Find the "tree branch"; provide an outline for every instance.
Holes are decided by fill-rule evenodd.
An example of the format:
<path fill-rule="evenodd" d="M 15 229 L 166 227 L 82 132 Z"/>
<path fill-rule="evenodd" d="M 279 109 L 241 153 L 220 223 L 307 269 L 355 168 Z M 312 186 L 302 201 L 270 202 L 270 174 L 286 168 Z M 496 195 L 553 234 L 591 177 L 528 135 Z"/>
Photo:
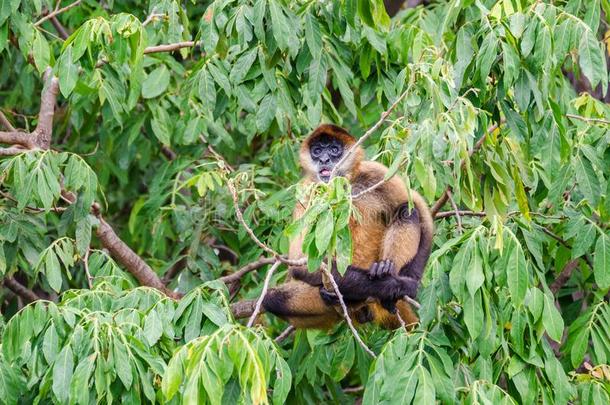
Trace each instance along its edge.
<path fill-rule="evenodd" d="M 0 156 L 12 156 L 29 151 L 29 149 L 19 148 L 21 147 L 11 147 L 7 148 L 0 148 Z"/>
<path fill-rule="evenodd" d="M 138 255 L 124 242 L 120 239 L 113 229 L 102 217 L 98 209 L 92 210 L 100 222 L 96 233 L 102 244 L 110 253 L 113 258 L 122 265 L 138 280 L 140 284 L 158 289 L 167 295 L 173 298 L 178 298 L 177 294 L 167 289 L 159 277 L 142 258 Z"/>
<path fill-rule="evenodd" d="M 50 20 L 52 24 L 57 32 L 60 38 L 64 40 L 68 39 L 70 34 L 67 30 L 61 23 L 56 16 L 53 16 Z"/>
<path fill-rule="evenodd" d="M 0 143 L 8 144 L 13 145 L 20 145 L 26 148 L 30 149 L 35 147 L 35 138 L 31 134 L 14 130 L 15 131 L 8 132 L 0 131 Z"/>
<path fill-rule="evenodd" d="M 338 286 L 331 273 L 325 266 L 323 270 L 327 276 L 339 301 L 341 308 L 342 308 L 343 316 L 347 323 L 349 328 L 354 336 L 354 337 L 359 344 L 371 357 L 376 358 L 376 354 L 367 346 L 361 338 L 354 326 L 351 320 L 348 310 Z"/>
<path fill-rule="evenodd" d="M 52 76 L 52 72 L 50 67 L 48 67 L 44 74 L 45 82 L 45 87 L 42 91 L 38 125 L 34 131 L 37 135 L 36 146 L 42 149 L 49 149 L 51 144 L 51 139 L 52 135 L 54 111 L 59 90 L 59 81 L 57 77 Z"/>
<path fill-rule="evenodd" d="M 250 317 L 253 312 L 256 305 L 256 300 L 244 300 L 235 303 L 230 306 L 231 311 L 236 319 L 241 319 L 245 318 Z"/>
<path fill-rule="evenodd" d="M 228 188 L 232 196 L 233 202 L 234 207 L 236 214 L 238 220 L 244 228 L 252 240 L 262 249 L 269 254 L 271 254 L 275 259 L 280 261 L 285 264 L 290 265 L 296 266 L 306 264 L 306 259 L 294 260 L 283 257 L 277 252 L 272 249 L 260 241 L 253 231 L 245 221 L 242 213 L 239 207 L 238 195 L 236 190 L 232 179 L 228 179 L 227 184 Z"/>
<path fill-rule="evenodd" d="M 579 259 L 573 259 L 568 262 L 564 267 L 564 268 L 554 281 L 553 281 L 549 287 L 554 297 L 557 293 L 565 284 L 570 278 L 574 270 L 578 267 L 579 263 Z"/>
<path fill-rule="evenodd" d="M 200 43 L 193 41 L 185 41 L 169 44 L 151 46 L 144 49 L 144 54 L 158 53 L 163 52 L 172 52 L 183 48 L 194 47 Z"/>
<path fill-rule="evenodd" d="M 235 282 L 241 279 L 244 275 L 261 267 L 265 265 L 274 263 L 278 260 L 274 257 L 262 257 L 256 261 L 248 264 L 244 266 L 237 271 L 233 273 L 226 276 L 221 277 L 217 279 L 227 284 Z"/>
<path fill-rule="evenodd" d="M 57 15 L 62 13 L 74 7 L 75 7 L 81 3 L 81 0 L 76 0 L 76 1 L 70 4 L 69 5 L 59 9 L 55 9 L 55 10 L 47 14 L 41 18 L 35 23 L 34 22 L 34 26 L 39 26 L 44 22 L 56 16 Z"/>
<path fill-rule="evenodd" d="M 37 294 L 20 283 L 15 279 L 11 277 L 4 278 L 4 285 L 12 291 L 17 295 L 21 297 L 29 303 L 41 299 Z"/>
<path fill-rule="evenodd" d="M 12 132 L 17 132 L 16 128 L 13 126 L 2 111 L 0 111 L 0 123 L 8 130 Z"/>
<path fill-rule="evenodd" d="M 484 134 L 481 137 L 475 144 L 472 149 L 469 153 L 469 158 L 481 148 L 484 142 L 488 135 L 494 132 L 504 121 L 504 119 L 502 119 L 499 124 L 494 124 L 488 128 Z M 447 187 L 439 199 L 435 203 L 431 208 L 431 212 L 434 217 L 437 213 L 448 200 L 449 196 L 448 191 L 450 192 L 451 185 Z M 460 169 L 464 167 L 466 163 L 466 159 L 463 159 L 460 165 Z"/>
<path fill-rule="evenodd" d="M 260 296 L 257 301 L 253 312 L 251 316 L 248 321 L 247 326 L 250 327 L 252 326 L 261 309 L 262 303 L 267 293 L 268 287 L 272 276 L 275 271 L 281 263 L 281 261 L 277 260 L 275 262 L 268 271 L 264 281 L 263 288 L 261 292 Z"/>
<path fill-rule="evenodd" d="M 282 342 L 284 340 L 293 333 L 296 329 L 293 325 L 289 325 L 283 332 L 274 339 L 275 342 L 278 343 Z"/>
<path fill-rule="evenodd" d="M 434 217 L 435 219 L 439 219 L 453 216 L 457 215 L 464 216 L 472 216 L 483 217 L 487 216 L 485 212 L 479 212 L 464 210 L 459 210 L 457 211 L 449 211 L 437 212 Z"/>
<path fill-rule="evenodd" d="M 566 117 L 579 120 L 584 121 L 588 123 L 594 123 L 599 124 L 610 125 L 610 121 L 604 119 L 598 118 L 594 118 L 586 117 L 574 114 L 566 114 Z"/>

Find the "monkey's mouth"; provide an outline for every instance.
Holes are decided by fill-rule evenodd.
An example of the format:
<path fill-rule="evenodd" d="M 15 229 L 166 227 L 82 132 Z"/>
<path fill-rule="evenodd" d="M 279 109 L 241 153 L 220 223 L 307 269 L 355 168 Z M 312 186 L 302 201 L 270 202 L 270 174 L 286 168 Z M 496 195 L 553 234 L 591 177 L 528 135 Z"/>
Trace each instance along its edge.
<path fill-rule="evenodd" d="M 331 168 L 328 168 L 324 167 L 319 170 L 319 176 L 322 181 L 327 182 L 330 180 L 331 172 Z"/>

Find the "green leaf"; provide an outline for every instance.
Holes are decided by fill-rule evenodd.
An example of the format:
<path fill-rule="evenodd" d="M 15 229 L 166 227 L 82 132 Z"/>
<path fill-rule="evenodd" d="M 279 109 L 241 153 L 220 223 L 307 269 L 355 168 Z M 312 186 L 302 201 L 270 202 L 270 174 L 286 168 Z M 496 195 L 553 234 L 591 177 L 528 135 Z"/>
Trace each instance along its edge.
<path fill-rule="evenodd" d="M 483 284 L 485 280 L 485 277 L 483 272 L 482 261 L 479 251 L 479 249 L 475 247 L 472 251 L 472 256 L 470 264 L 466 271 L 465 278 L 466 285 L 469 292 L 472 297 Z"/>
<path fill-rule="evenodd" d="M 472 340 L 476 339 L 482 331 L 483 327 L 483 317 L 484 319 L 483 307 L 481 304 L 481 291 L 477 291 L 473 296 L 468 295 L 463 304 L 464 320 Z"/>
<path fill-rule="evenodd" d="M 554 301 L 550 296 L 545 294 L 544 299 L 544 307 L 542 319 L 543 324 L 549 336 L 554 340 L 558 342 L 561 342 L 564 327 L 564 323 L 562 318 L 559 312 L 555 306 Z"/>
<path fill-rule="evenodd" d="M 327 67 L 323 56 L 321 55 L 317 58 L 313 57 L 309 69 L 309 75 L 308 88 L 310 96 L 313 101 L 321 95 L 325 88 L 327 79 Z"/>
<path fill-rule="evenodd" d="M 73 402 L 84 405 L 89 404 L 89 380 L 94 368 L 96 355 L 92 354 L 84 358 L 76 367 L 70 385 L 70 397 L 71 403 Z"/>
<path fill-rule="evenodd" d="M 213 111 L 216 105 L 216 90 L 213 78 L 206 69 L 202 69 L 198 75 L 199 81 L 198 87 L 200 99 L 203 101 L 205 108 L 209 111 Z"/>
<path fill-rule="evenodd" d="M 34 59 L 35 64 L 39 72 L 42 74 L 49 65 L 50 61 L 50 50 L 49 45 L 46 39 L 42 33 L 35 29 L 34 40 L 32 46 L 32 55 Z"/>
<path fill-rule="evenodd" d="M 595 247 L 593 265 L 595 280 L 599 288 L 604 289 L 610 287 L 610 237 L 604 234 L 601 234 L 597 241 Z"/>
<path fill-rule="evenodd" d="M 257 112 L 256 122 L 256 126 L 259 132 L 264 132 L 269 128 L 275 117 L 276 111 L 277 110 L 276 99 L 273 94 L 269 93 L 262 100 L 260 104 L 259 108 Z"/>
<path fill-rule="evenodd" d="M 59 354 L 53 366 L 52 379 L 52 390 L 58 400 L 62 403 L 67 403 L 68 398 L 70 391 L 70 385 L 73 373 L 73 367 L 74 367 L 72 350 L 70 344 L 67 344 Z"/>
<path fill-rule="evenodd" d="M 72 92 L 78 80 L 78 66 L 73 62 L 72 55 L 72 50 L 73 48 L 70 44 L 66 49 L 61 56 L 58 62 L 58 70 L 59 84 L 61 92 L 64 97 L 68 97 Z"/>
<path fill-rule="evenodd" d="M 253 63 L 257 57 L 257 49 L 255 48 L 244 53 L 238 58 L 233 67 L 230 73 L 230 80 L 234 86 L 242 82 L 244 78 L 250 69 Z"/>
<path fill-rule="evenodd" d="M 584 157 L 584 155 L 577 153 L 572 162 L 575 171 L 578 188 L 581 190 L 585 197 L 592 206 L 596 206 L 600 195 L 600 187 L 598 179 L 589 160 Z"/>
<path fill-rule="evenodd" d="M 49 326 L 46 331 L 43 339 L 42 350 L 45 358 L 48 364 L 53 364 L 59 352 L 59 337 L 56 330 L 54 322 L 52 322 Z"/>
<path fill-rule="evenodd" d="M 529 288 L 528 274 L 525 257 L 521 245 L 517 240 L 513 240 L 514 245 L 510 252 L 510 259 L 508 260 L 507 275 L 507 281 L 513 304 L 515 307 L 519 307 L 523 302 L 528 286 Z"/>
<path fill-rule="evenodd" d="M 601 82 L 603 93 L 605 93 L 608 81 L 608 77 L 606 61 L 604 54 L 599 43 L 592 32 L 588 30 L 584 30 L 583 34 L 580 40 L 578 49 L 579 55 L 579 63 L 584 74 L 588 79 L 591 85 L 591 89 L 595 89 Z"/>
<path fill-rule="evenodd" d="M 169 85 L 170 77 L 169 71 L 165 65 L 161 65 L 150 73 L 148 75 L 142 84 L 142 97 L 146 99 L 154 98 L 164 93 Z"/>
<path fill-rule="evenodd" d="M 305 20 L 305 37 L 308 48 L 312 56 L 312 60 L 321 59 L 322 53 L 322 46 L 323 48 L 321 33 L 321 29 L 317 20 L 312 13 L 307 13 Z"/>
<path fill-rule="evenodd" d="M 44 263 L 45 275 L 50 286 L 54 291 L 59 292 L 61 288 L 63 282 L 61 272 L 60 264 L 58 258 L 52 250 L 48 250 L 46 254 Z"/>
<path fill-rule="evenodd" d="M 145 318 L 144 323 L 144 328 L 143 332 L 149 345 L 152 346 L 159 340 L 163 333 L 163 325 L 160 318 L 155 309 L 152 309 Z"/>

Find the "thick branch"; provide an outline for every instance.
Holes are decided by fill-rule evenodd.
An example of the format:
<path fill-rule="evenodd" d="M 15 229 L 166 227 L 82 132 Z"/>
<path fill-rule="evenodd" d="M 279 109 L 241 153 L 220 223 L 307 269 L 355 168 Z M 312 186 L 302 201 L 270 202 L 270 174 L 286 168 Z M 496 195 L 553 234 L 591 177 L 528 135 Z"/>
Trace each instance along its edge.
<path fill-rule="evenodd" d="M 254 311 L 256 304 L 256 300 L 246 300 L 240 301 L 230 305 L 231 311 L 236 319 L 241 319 L 250 317 Z"/>
<path fill-rule="evenodd" d="M 121 240 L 110 225 L 104 220 L 99 212 L 94 211 L 100 223 L 96 233 L 102 244 L 110 253 L 113 258 L 123 266 L 143 285 L 155 288 L 174 298 L 178 298 L 176 294 L 167 289 L 159 277 L 140 256 L 135 253 L 126 243 Z"/>
<path fill-rule="evenodd" d="M 31 148 L 35 147 L 35 141 L 34 137 L 30 134 L 25 132 L 16 131 L 6 132 L 0 131 L 0 143 L 8 144 L 13 145 L 21 145 L 26 148 Z"/>
<path fill-rule="evenodd" d="M 4 285 L 12 291 L 17 295 L 21 297 L 28 302 L 32 302 L 41 299 L 36 293 L 31 290 L 27 288 L 12 277 L 8 277 L 4 279 Z"/>
<path fill-rule="evenodd" d="M 59 90 L 59 82 L 58 78 L 52 75 L 50 66 L 45 73 L 45 87 L 42 91 L 38 125 L 34 132 L 37 136 L 36 146 L 42 149 L 49 149 L 51 144 L 51 140 L 53 124 L 54 111 Z"/>
<path fill-rule="evenodd" d="M 53 16 L 50 20 L 55 29 L 60 37 L 64 40 L 68 39 L 70 34 L 57 18 L 56 16 Z"/>
<path fill-rule="evenodd" d="M 0 156 L 13 156 L 22 153 L 26 152 L 30 149 L 26 149 L 18 147 L 10 147 L 8 148 L 0 148 Z"/>
<path fill-rule="evenodd" d="M 80 4 L 82 0 L 76 0 L 76 1 L 70 4 L 69 5 L 59 9 L 55 9 L 55 10 L 47 14 L 38 20 L 34 25 L 35 26 L 39 26 L 44 22 L 56 16 L 57 15 L 62 13 Z"/>
<path fill-rule="evenodd" d="M 570 261 L 566 264 L 561 272 L 549 287 L 554 296 L 561 289 L 570 278 L 574 270 L 578 268 L 579 260 L 575 259 Z"/>

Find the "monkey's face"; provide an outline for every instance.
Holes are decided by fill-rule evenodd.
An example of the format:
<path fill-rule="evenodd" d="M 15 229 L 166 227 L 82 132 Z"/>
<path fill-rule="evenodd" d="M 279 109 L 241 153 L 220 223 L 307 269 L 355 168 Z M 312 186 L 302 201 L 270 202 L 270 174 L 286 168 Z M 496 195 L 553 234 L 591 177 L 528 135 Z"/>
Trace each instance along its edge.
<path fill-rule="evenodd" d="M 341 158 L 344 152 L 344 146 L 342 142 L 336 138 L 323 134 L 313 141 L 310 146 L 310 155 L 320 181 L 325 182 L 329 182 L 332 170 Z"/>

